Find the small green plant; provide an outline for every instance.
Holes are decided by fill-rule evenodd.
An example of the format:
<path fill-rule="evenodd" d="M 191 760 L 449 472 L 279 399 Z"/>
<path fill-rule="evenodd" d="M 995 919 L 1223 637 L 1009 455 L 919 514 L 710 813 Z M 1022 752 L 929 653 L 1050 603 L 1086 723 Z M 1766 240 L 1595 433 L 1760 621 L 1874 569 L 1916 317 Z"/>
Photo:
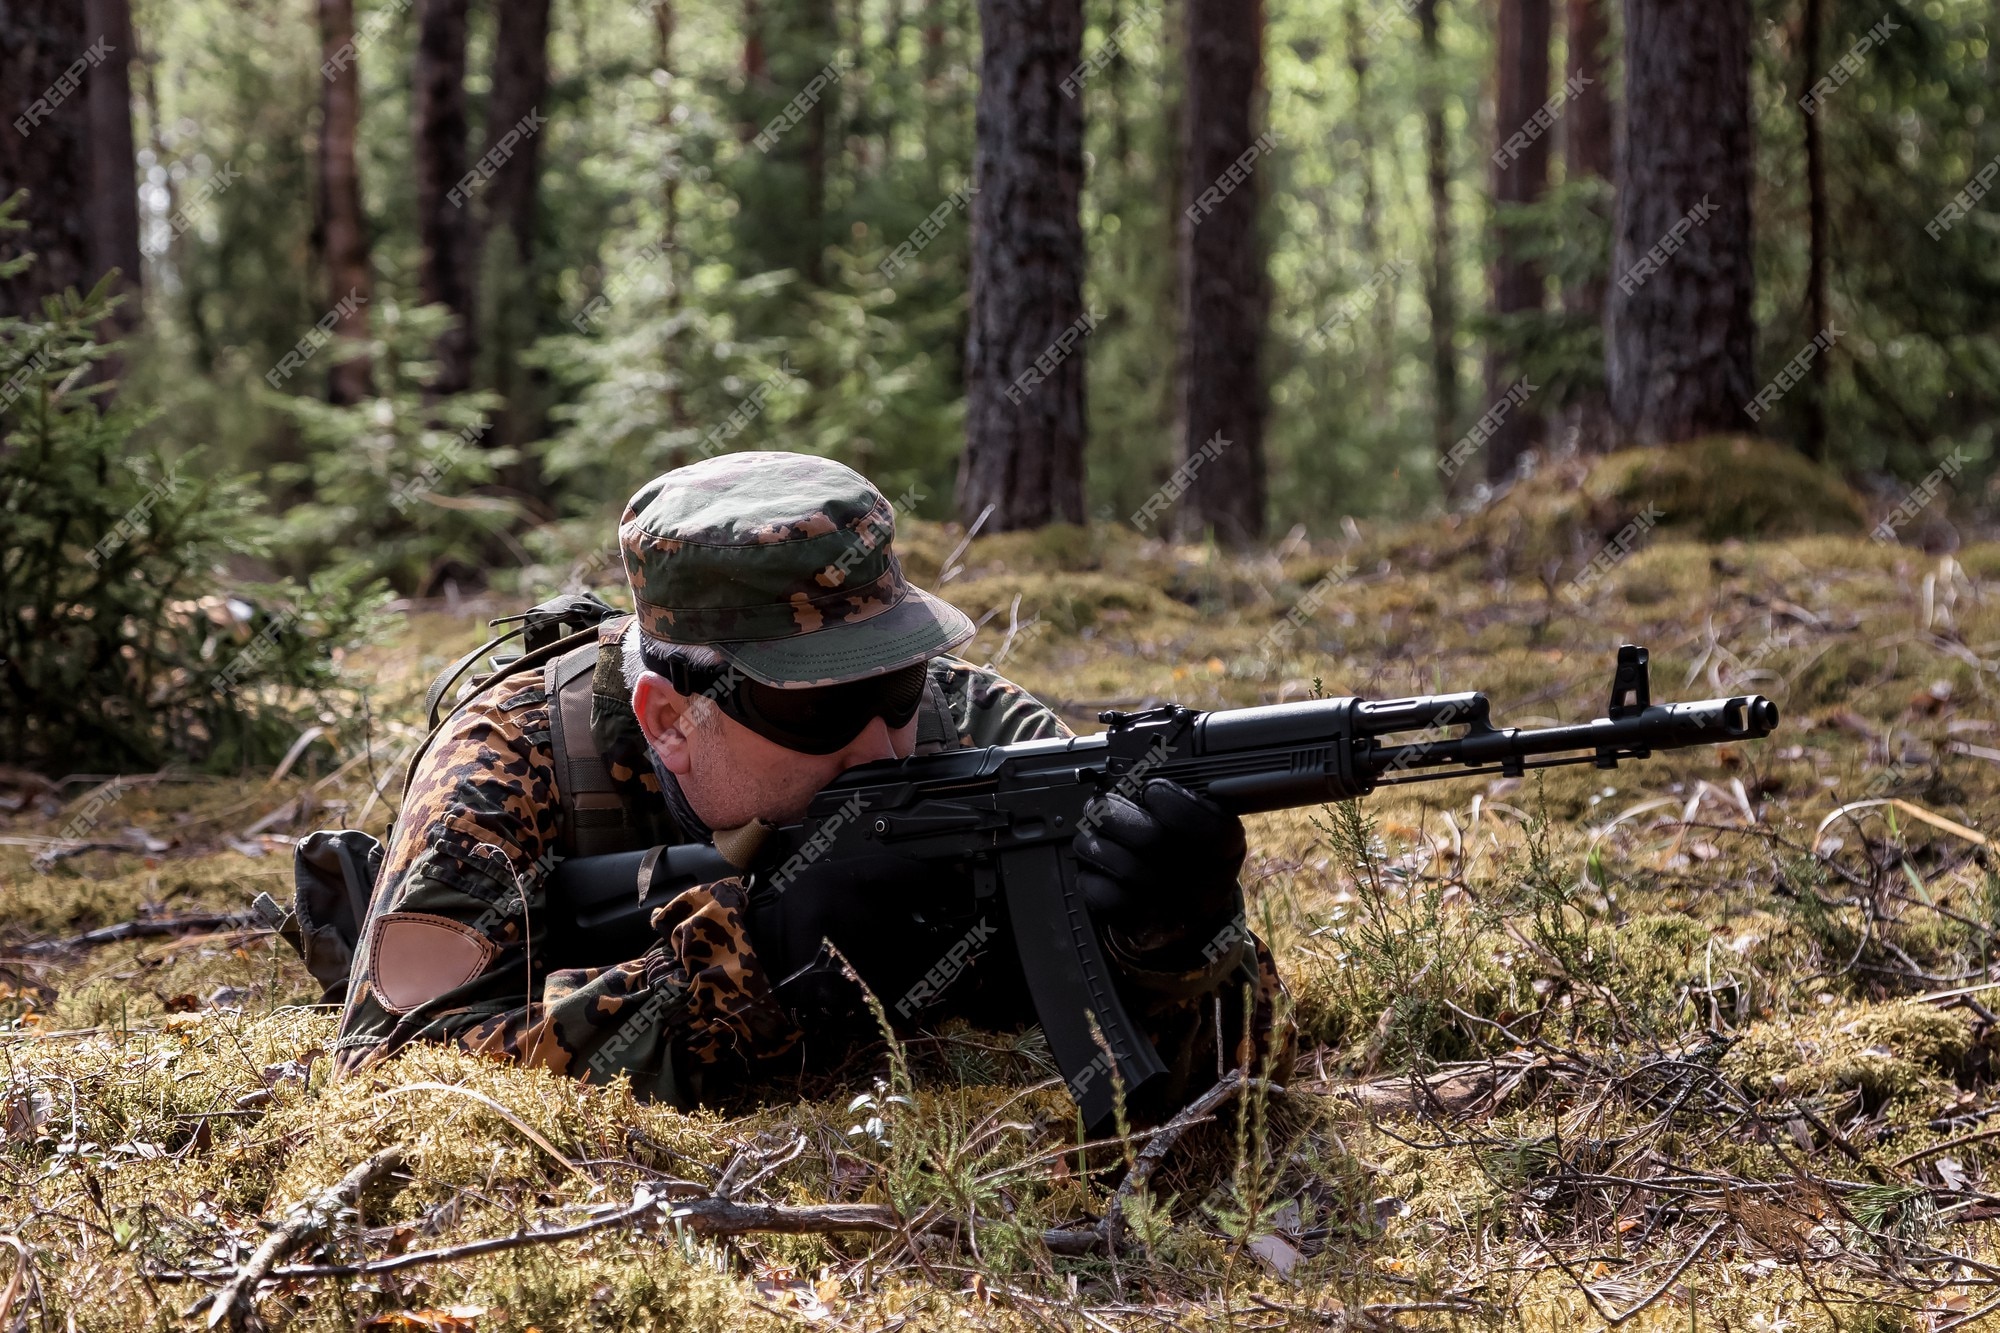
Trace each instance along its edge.
<path fill-rule="evenodd" d="M 289 416 L 307 446 L 303 460 L 272 467 L 272 481 L 297 489 L 305 497 L 286 510 L 277 540 L 280 551 L 296 569 L 341 568 L 369 581 L 380 577 L 405 590 L 428 592 L 453 571 L 469 577 L 481 571 L 490 554 L 508 543 L 507 532 L 524 511 L 521 499 L 496 485 L 501 469 L 514 461 L 514 451 L 488 446 L 489 416 L 500 400 L 488 392 L 435 397 L 428 390 L 436 365 L 427 359 L 449 315 L 438 306 L 407 309 L 385 300 L 377 310 L 380 337 L 372 348 L 374 396 L 344 407 L 308 396 L 266 392 L 272 405 Z"/>
<path fill-rule="evenodd" d="M 1524 831 L 1527 864 L 1523 884 L 1529 890 L 1534 939 L 1552 954 L 1571 976 L 1594 980 L 1604 963 L 1595 945 L 1590 915 L 1577 906 L 1582 891 L 1581 883 L 1565 874 L 1556 864 L 1549 848 L 1549 820 L 1539 805 Z"/>
<path fill-rule="evenodd" d="M 49 297 L 37 317 L 0 317 L 0 598 L 0 754 L 59 772 L 152 770 L 177 760 L 223 771 L 275 760 L 317 713 L 308 697 L 337 683 L 331 652 L 363 632 L 372 603 L 365 586 L 350 578 L 251 585 L 229 578 L 226 565 L 265 554 L 270 530 L 247 487 L 204 475 L 198 450 L 173 453 L 139 433 L 151 414 L 117 398 L 103 370 L 115 347 L 99 342 L 98 331 L 116 303 L 108 278 L 89 293 Z M 0 278 L 21 273 L 31 259 L 0 263 Z M 0 230 L 16 229 L 9 204 L 0 204 Z"/>
<path fill-rule="evenodd" d="M 1388 864 L 1372 818 L 1356 801 L 1330 806 L 1312 820 L 1338 859 L 1353 877 L 1359 909 L 1352 919 L 1329 922 L 1321 931 L 1345 941 L 1347 966 L 1338 969 L 1338 983 L 1347 990 L 1351 1013 L 1373 1017 L 1375 1026 L 1363 1063 L 1372 1067 L 1385 1061 L 1400 1064 L 1456 1055 L 1464 1044 L 1444 997 L 1463 993 L 1459 983 L 1465 959 L 1464 942 L 1452 939 L 1444 908 L 1445 883 L 1438 878 Z"/>

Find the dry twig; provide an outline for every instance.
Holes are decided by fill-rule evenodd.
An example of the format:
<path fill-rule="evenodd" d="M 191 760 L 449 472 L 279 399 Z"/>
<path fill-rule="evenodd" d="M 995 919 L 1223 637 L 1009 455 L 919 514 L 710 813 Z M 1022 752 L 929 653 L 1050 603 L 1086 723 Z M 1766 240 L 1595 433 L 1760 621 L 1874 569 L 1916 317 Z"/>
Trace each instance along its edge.
<path fill-rule="evenodd" d="M 136 919 L 89 931 L 64 939 L 41 941 L 18 946 L 13 952 L 26 956 L 65 952 L 136 939 L 181 935 L 207 931 L 223 931 L 253 928 L 262 924 L 254 915 L 246 913 L 193 913 L 175 916 Z"/>
<path fill-rule="evenodd" d="M 272 1232 L 226 1284 L 209 1300 L 207 1326 L 212 1329 L 227 1320 L 233 1330 L 261 1327 L 253 1308 L 257 1292 L 279 1261 L 308 1242 L 347 1209 L 353 1208 L 366 1189 L 402 1163 L 405 1149 L 396 1144 L 367 1159 L 332 1186 L 292 1207 L 284 1222 Z"/>
<path fill-rule="evenodd" d="M 1211 1118 L 1213 1113 L 1246 1088 L 1270 1095 L 1284 1095 L 1284 1088 L 1264 1080 L 1246 1077 L 1240 1070 L 1228 1076 L 1192 1102 L 1157 1132 L 1137 1157 L 1132 1167 L 1114 1195 L 1096 1231 L 1097 1240 L 1106 1249 L 1115 1254 L 1123 1238 L 1125 1208 L 1147 1183 L 1183 1134 L 1195 1125 Z"/>

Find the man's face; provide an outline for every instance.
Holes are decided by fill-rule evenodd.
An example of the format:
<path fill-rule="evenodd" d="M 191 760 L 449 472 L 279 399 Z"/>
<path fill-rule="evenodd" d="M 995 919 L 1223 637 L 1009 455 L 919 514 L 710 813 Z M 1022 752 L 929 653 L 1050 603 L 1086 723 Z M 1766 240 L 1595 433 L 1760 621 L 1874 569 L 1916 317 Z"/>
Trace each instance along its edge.
<path fill-rule="evenodd" d="M 724 713 L 710 698 L 682 696 L 665 677 L 649 672 L 634 687 L 634 708 L 642 730 L 667 769 L 674 774 L 695 813 L 714 830 L 733 829 L 759 818 L 778 825 L 802 819 L 812 797 L 841 773 L 854 766 L 883 759 L 908 757 L 915 744 L 917 717 L 892 730 L 882 718 L 875 716 L 843 750 L 823 755 L 802 754 L 763 737 Z"/>

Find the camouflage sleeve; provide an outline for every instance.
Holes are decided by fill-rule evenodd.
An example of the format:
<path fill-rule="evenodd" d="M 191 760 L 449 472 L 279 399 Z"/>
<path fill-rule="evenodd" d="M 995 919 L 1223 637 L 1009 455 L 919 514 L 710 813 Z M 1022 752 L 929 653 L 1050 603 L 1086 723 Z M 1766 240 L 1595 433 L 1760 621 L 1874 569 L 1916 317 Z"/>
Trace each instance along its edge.
<path fill-rule="evenodd" d="M 627 1073 L 642 1093 L 683 1101 L 687 1071 L 709 1062 L 779 1053 L 793 1040 L 788 1021 L 776 1007 L 745 943 L 741 886 L 731 879 L 687 891 L 654 915 L 655 936 L 634 943 L 641 956 L 616 967 L 544 974 L 531 963 L 545 944 L 549 905 L 545 882 L 555 843 L 557 798 L 545 690 L 538 683 L 510 686 L 465 708 L 431 746 L 407 790 L 356 955 L 335 1055 L 341 1070 L 363 1069 L 413 1041 L 439 1042 L 601 1081 Z"/>
<path fill-rule="evenodd" d="M 963 747 L 980 747 L 1072 735 L 1069 729 L 1050 708 L 988 667 L 978 666 L 951 656 L 935 658 L 931 669 L 942 687 Z"/>

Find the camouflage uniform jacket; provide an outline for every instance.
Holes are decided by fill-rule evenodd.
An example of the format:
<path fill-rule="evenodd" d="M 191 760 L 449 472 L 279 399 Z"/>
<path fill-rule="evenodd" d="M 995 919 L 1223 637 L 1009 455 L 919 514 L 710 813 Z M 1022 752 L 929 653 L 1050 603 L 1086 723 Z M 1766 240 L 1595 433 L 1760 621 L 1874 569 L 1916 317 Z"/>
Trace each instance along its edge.
<path fill-rule="evenodd" d="M 413 1041 L 444 1042 L 603 1083 L 626 1075 L 640 1094 L 684 1104 L 782 1062 L 805 1035 L 775 998 L 746 936 L 744 886 L 735 878 L 689 889 L 653 915 L 654 939 L 631 961 L 608 968 L 549 970 L 540 960 L 550 915 L 563 909 L 544 889 L 558 838 L 557 767 L 551 749 L 548 699 L 539 672 L 495 682 L 455 712 L 416 769 L 394 829 L 355 960 L 334 1058 L 344 1072 L 363 1069 Z M 1216 1024 L 1203 999 L 1228 996 L 1227 1009 L 1241 1015 L 1246 985 L 1257 997 L 1256 1031 L 1268 1032 L 1279 983 L 1262 944 L 1239 932 L 1229 932 L 1191 972 L 1152 973 L 1112 951 L 1119 984 L 1186 1094 L 1214 1077 Z M 626 688 L 619 636 L 629 619 L 620 616 L 602 626 L 591 730 L 630 818 L 657 843 L 690 842 L 663 799 Z M 990 670 L 945 655 L 931 662 L 963 747 L 1069 735 L 1054 713 Z M 378 983 L 376 951 L 384 918 L 392 915 L 428 917 L 455 948 L 479 942 L 462 983 L 434 997 L 401 1004 Z M 1244 1057 L 1239 1022 L 1229 1022 L 1232 1064 Z"/>

